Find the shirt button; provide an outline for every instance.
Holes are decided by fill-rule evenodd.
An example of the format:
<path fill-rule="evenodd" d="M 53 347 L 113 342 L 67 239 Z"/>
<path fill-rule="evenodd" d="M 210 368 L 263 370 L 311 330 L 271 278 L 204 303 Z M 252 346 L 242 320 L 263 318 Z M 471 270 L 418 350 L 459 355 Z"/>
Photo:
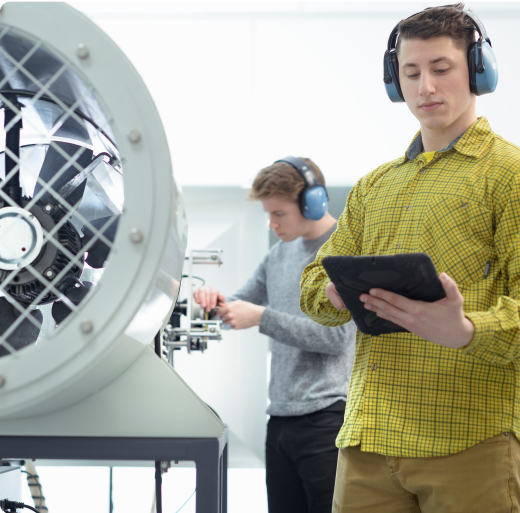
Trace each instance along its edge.
<path fill-rule="evenodd" d="M 409 204 L 406 208 L 407 212 L 408 211 L 412 208 L 411 207 Z"/>
<path fill-rule="evenodd" d="M 377 365 L 376 364 L 372 364 L 371 367 L 371 368 L 374 372 L 377 368 Z"/>
<path fill-rule="evenodd" d="M 467 209 L 468 205 L 467 203 L 463 203 L 462 207 L 465 209 Z"/>
<path fill-rule="evenodd" d="M 426 170 L 425 172 L 425 169 L 421 169 L 419 172 L 421 173 L 419 174 L 425 174 Z"/>
<path fill-rule="evenodd" d="M 400 248 L 400 243 L 397 243 L 396 246 L 396 248 Z"/>

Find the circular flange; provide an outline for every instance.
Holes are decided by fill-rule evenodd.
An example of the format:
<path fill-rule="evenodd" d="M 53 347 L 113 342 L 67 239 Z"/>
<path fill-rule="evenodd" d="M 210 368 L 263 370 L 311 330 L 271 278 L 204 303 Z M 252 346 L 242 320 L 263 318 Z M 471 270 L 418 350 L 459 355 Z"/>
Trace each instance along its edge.
<path fill-rule="evenodd" d="M 12 270 L 25 267 L 34 261 L 40 253 L 43 243 L 43 231 L 39 222 L 31 212 L 19 207 L 5 207 L 0 210 L 0 269 L 7 270 Z"/>

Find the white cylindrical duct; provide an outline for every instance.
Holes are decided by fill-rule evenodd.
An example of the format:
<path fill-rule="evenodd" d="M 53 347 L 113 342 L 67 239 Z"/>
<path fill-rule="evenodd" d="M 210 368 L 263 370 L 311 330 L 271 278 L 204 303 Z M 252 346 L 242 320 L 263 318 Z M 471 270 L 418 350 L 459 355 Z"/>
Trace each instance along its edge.
<path fill-rule="evenodd" d="M 36 260 L 20 259 L 19 268 L 0 271 L 0 291 L 14 321 L 0 338 L 5 355 L 0 358 L 0 419 L 17 418 L 54 411 L 84 399 L 118 377 L 139 357 L 161 326 L 178 294 L 186 242 L 186 222 L 181 195 L 174 181 L 167 142 L 157 110 L 141 78 L 119 48 L 87 18 L 64 3 L 4 3 L 0 12 L 0 97 L 5 113 L 4 129 L 9 135 L 21 117 L 19 168 L 22 199 L 17 201 L 6 185 L 18 167 L 0 169 L 0 216 L 3 208 L 21 208 L 37 217 L 43 231 L 43 248 Z M 18 349 L 8 341 L 16 339 L 18 325 L 39 332 L 37 341 Z M 11 157 L 8 143 L 1 151 Z"/>

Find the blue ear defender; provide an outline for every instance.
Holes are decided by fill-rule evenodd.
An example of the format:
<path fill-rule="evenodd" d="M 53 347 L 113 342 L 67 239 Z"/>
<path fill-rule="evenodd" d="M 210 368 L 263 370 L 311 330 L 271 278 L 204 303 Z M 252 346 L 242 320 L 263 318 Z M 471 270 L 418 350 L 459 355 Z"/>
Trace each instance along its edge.
<path fill-rule="evenodd" d="M 477 96 L 494 92 L 496 88 L 498 80 L 498 68 L 495 56 L 491 46 L 491 42 L 481 21 L 476 15 L 468 11 L 462 11 L 471 18 L 479 35 L 479 39 L 475 42 L 471 44 L 468 50 L 468 63 L 470 84 L 470 91 Z M 396 103 L 405 101 L 400 86 L 398 60 L 396 50 L 396 45 L 399 34 L 398 29 L 400 22 L 393 28 L 388 41 L 387 49 L 384 56 L 384 78 L 385 88 L 388 96 L 391 101 Z"/>
<path fill-rule="evenodd" d="M 322 219 L 328 208 L 328 195 L 324 186 L 320 184 L 312 168 L 305 162 L 301 159 L 290 156 L 274 162 L 284 162 L 292 166 L 301 175 L 305 182 L 306 186 L 300 195 L 300 211 L 305 218 L 316 221 Z"/>

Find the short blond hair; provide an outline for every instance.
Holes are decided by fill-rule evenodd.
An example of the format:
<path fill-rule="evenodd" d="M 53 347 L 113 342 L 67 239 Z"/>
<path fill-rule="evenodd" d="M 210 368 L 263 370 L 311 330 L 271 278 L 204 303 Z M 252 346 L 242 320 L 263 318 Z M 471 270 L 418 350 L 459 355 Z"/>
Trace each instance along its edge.
<path fill-rule="evenodd" d="M 302 192 L 306 186 L 305 180 L 295 168 L 286 162 L 280 161 L 262 169 L 257 175 L 253 183 L 249 196 L 253 200 L 260 200 L 278 196 L 293 202 L 298 203 Z M 319 183 L 325 187 L 325 179 L 320 169 L 311 159 L 298 157 L 312 168 Z"/>

